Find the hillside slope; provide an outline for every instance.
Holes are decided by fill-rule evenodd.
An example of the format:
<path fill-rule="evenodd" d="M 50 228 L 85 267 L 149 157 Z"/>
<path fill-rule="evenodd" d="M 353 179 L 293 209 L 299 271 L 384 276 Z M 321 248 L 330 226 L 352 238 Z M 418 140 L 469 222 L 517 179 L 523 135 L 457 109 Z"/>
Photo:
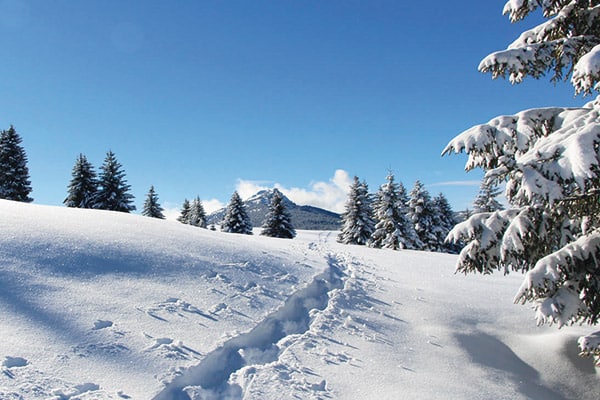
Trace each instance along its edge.
<path fill-rule="evenodd" d="M 584 329 L 535 328 L 530 309 L 510 303 L 521 277 L 453 275 L 455 256 L 411 251 L 398 252 L 337 244 L 334 233 L 301 231 L 296 239 L 288 240 L 214 232 L 167 221 L 117 213 L 49 207 L 0 201 L 0 362 L 0 399 L 293 399 L 400 399 L 597 399 L 600 385 L 592 360 L 577 358 L 575 340 Z"/>

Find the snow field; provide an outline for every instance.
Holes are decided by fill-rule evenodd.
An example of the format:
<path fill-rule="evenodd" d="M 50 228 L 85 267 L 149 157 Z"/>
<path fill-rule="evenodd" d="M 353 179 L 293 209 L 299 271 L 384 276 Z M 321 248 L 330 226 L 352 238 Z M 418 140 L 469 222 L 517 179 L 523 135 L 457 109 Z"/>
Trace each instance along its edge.
<path fill-rule="evenodd" d="M 466 276 L 453 274 L 456 256 L 425 252 L 381 250 L 335 243 L 337 232 L 300 231 L 294 240 L 220 233 L 135 215 L 40 206 L 0 201 L 0 363 L 0 399 L 295 399 L 597 399 L 600 386 L 592 360 L 577 357 L 576 339 L 587 328 L 536 328 L 531 309 L 511 303 L 523 276 Z"/>

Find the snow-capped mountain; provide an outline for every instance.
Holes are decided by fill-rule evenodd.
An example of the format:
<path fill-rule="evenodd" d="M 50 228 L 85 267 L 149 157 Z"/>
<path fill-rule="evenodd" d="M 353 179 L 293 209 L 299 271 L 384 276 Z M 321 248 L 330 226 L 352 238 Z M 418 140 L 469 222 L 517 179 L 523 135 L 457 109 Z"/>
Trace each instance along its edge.
<path fill-rule="evenodd" d="M 291 216 L 292 223 L 295 229 L 306 230 L 338 230 L 341 225 L 341 220 L 339 214 L 316 207 L 298 205 L 282 194 L 284 203 Z M 273 190 L 262 190 L 243 202 L 254 227 L 260 227 L 263 223 L 268 210 L 271 199 L 273 195 Z M 221 209 L 209 215 L 206 222 L 210 225 L 214 224 L 218 226 L 225 215 L 225 209 Z"/>

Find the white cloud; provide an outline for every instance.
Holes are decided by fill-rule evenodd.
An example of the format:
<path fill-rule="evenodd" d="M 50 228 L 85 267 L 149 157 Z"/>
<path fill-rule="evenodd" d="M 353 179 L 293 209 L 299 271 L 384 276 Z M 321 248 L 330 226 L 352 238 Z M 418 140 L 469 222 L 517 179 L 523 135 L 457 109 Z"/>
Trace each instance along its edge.
<path fill-rule="evenodd" d="M 299 205 L 309 205 L 325 209 L 336 212 L 343 212 L 352 179 L 346 171 L 339 169 L 335 171 L 334 175 L 328 182 L 320 181 L 311 183 L 308 188 L 298 188 L 296 187 L 288 188 L 278 183 L 269 185 L 268 182 L 262 181 L 238 180 L 236 189 L 242 198 L 245 199 L 257 193 L 258 191 L 273 188 L 277 188 L 292 201 Z"/>
<path fill-rule="evenodd" d="M 206 213 L 209 214 L 225 207 L 226 206 L 224 203 L 217 199 L 211 199 L 209 200 L 202 200 L 202 203 Z"/>
<path fill-rule="evenodd" d="M 238 179 L 236 186 L 236 190 L 242 199 L 245 200 L 256 194 L 258 192 L 262 190 L 270 189 L 269 183 L 265 181 L 255 181 Z"/>

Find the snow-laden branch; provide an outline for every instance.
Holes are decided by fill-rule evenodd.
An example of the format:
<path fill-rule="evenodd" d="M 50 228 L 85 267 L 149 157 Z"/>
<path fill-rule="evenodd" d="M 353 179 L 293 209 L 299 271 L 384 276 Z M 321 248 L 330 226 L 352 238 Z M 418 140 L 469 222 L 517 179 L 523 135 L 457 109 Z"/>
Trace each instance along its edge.
<path fill-rule="evenodd" d="M 600 80 L 600 45 L 596 45 L 593 49 L 583 56 L 580 59 L 575 65 L 571 82 L 574 87 L 577 94 L 582 93 L 589 93 L 593 90 L 598 88 L 598 83 Z"/>
<path fill-rule="evenodd" d="M 546 108 L 526 110 L 514 115 L 497 117 L 484 124 L 473 127 L 460 134 L 448 143 L 442 154 L 467 152 L 469 157 L 464 169 L 469 170 L 480 167 L 487 171 L 488 178 L 507 182 L 506 193 L 508 200 L 515 204 L 522 205 L 543 202 L 553 203 L 578 191 L 584 192 L 595 185 L 600 167 L 598 148 L 600 144 L 600 100 L 587 103 L 583 108 Z"/>
<path fill-rule="evenodd" d="M 530 13 L 534 11 L 539 7 L 542 7 L 544 15 L 547 17 L 555 14 L 560 8 L 564 1 L 550 0 L 508 0 L 504 7 L 503 12 L 504 15 L 509 15 L 511 22 L 516 22 L 523 19 Z"/>
<path fill-rule="evenodd" d="M 596 357 L 597 362 L 596 365 L 600 367 L 600 331 L 598 331 L 586 336 L 579 337 L 578 343 L 580 350 L 580 355 L 586 357 L 592 356 Z"/>
<path fill-rule="evenodd" d="M 548 20 L 524 32 L 504 50 L 494 52 L 483 59 L 478 67 L 481 72 L 490 72 L 493 78 L 508 77 L 511 83 L 521 83 L 526 76 L 539 78 L 552 71 L 551 81 L 567 79 L 572 73 L 572 83 L 577 94 L 581 93 L 588 94 L 596 88 L 596 84 L 600 79 L 600 60 L 595 49 L 600 42 L 600 6 L 597 1 L 582 2 L 574 0 L 569 2 L 544 0 L 533 1 L 523 0 L 510 0 L 505 4 L 504 13 L 509 15 L 512 22 L 520 20 L 540 6 L 542 7 L 544 15 Z"/>
<path fill-rule="evenodd" d="M 599 307 L 597 296 L 600 290 L 600 268 L 598 264 L 600 253 L 600 230 L 596 231 L 581 237 L 558 250 L 540 259 L 533 268 L 526 275 L 524 281 L 515 297 L 515 302 L 522 303 L 533 300 L 538 324 L 551 323 L 556 323 L 560 326 L 577 322 L 597 323 L 598 316 L 592 317 L 589 314 L 590 309 Z"/>

